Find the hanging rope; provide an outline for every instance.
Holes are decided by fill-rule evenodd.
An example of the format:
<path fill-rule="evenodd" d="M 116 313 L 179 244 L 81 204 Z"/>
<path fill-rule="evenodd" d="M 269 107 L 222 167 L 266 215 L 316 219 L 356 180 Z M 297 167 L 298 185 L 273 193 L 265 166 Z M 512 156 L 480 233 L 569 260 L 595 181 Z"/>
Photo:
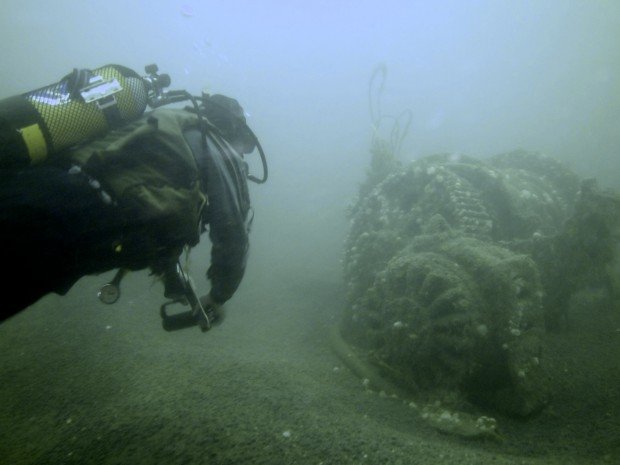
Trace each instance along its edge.
<path fill-rule="evenodd" d="M 372 145 L 375 146 L 387 144 L 393 156 L 398 156 L 402 147 L 402 143 L 409 131 L 413 115 L 411 109 L 406 109 L 397 117 L 382 114 L 381 106 L 382 96 L 385 86 L 387 75 L 387 67 L 384 63 L 380 63 L 374 69 L 369 80 L 368 95 L 369 110 L 373 132 L 372 139 Z M 386 120 L 392 123 L 390 134 L 389 141 L 385 141 L 380 135 L 381 123 Z"/>

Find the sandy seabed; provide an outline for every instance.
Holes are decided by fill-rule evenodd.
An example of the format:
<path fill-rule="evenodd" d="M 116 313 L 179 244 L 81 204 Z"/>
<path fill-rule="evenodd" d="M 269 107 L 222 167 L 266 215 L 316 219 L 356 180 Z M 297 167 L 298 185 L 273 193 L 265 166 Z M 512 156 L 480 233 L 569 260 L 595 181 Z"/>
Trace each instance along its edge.
<path fill-rule="evenodd" d="M 265 273 L 266 266 L 251 266 L 241 289 L 228 304 L 224 323 L 203 334 L 196 327 L 169 334 L 161 329 L 158 312 L 162 288 L 143 272 L 131 274 L 124 280 L 122 300 L 112 306 L 102 305 L 96 298 L 97 289 L 112 276 L 85 277 L 63 298 L 52 294 L 0 326 L 0 463 L 4 465 L 39 464 L 398 464 L 589 464 L 620 463 L 620 322 L 618 315 L 587 300 L 576 307 L 571 328 L 549 338 L 547 362 L 557 383 L 551 405 L 538 417 L 522 422 L 496 416 L 504 441 L 468 440 L 443 434 L 426 425 L 406 403 L 369 392 L 330 348 L 328 333 L 344 304 L 342 284 L 327 273 L 311 280 L 303 268 Z"/>

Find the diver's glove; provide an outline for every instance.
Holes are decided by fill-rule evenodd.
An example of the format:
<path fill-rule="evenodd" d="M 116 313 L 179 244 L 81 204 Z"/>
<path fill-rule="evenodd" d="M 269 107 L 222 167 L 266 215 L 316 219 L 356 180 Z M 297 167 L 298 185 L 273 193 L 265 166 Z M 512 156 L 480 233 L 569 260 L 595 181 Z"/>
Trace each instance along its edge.
<path fill-rule="evenodd" d="M 210 294 L 206 294 L 199 299 L 205 313 L 208 317 L 212 325 L 213 324 L 217 324 L 222 322 L 223 318 L 223 309 L 221 304 L 216 303 L 213 299 Z"/>

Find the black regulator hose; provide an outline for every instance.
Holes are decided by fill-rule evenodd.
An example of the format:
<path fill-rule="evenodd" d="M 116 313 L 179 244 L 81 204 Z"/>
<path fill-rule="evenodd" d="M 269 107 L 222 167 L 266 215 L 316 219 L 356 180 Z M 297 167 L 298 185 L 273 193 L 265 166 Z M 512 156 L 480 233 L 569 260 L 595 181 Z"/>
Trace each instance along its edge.
<path fill-rule="evenodd" d="M 268 178 L 268 167 L 265 154 L 261 145 L 258 139 L 254 133 L 246 123 L 245 125 L 246 129 L 252 138 L 259 152 L 261 159 L 263 171 L 263 175 L 260 179 L 252 175 L 248 174 L 248 178 L 249 180 L 258 184 L 261 184 L 266 182 Z"/>
<path fill-rule="evenodd" d="M 263 173 L 262 177 L 260 178 L 250 174 L 247 175 L 248 180 L 258 184 L 262 184 L 266 182 L 268 178 L 268 166 L 265 153 L 257 137 L 246 122 L 244 118 L 241 118 L 233 113 L 230 108 L 216 102 L 210 101 L 208 104 L 216 106 L 229 115 L 231 119 L 242 125 L 248 135 L 259 152 L 261 160 Z M 220 134 L 222 133 L 221 128 L 207 120 L 205 125 L 204 115 L 197 103 L 198 97 L 190 96 L 194 109 L 186 107 L 187 110 L 196 112 L 201 121 L 201 130 L 203 137 L 203 143 L 206 143 L 205 128 L 209 126 L 217 130 Z M 203 93 L 202 100 L 203 104 L 202 109 L 206 109 L 206 100 L 209 96 Z M 216 144 L 221 151 L 223 149 L 217 144 Z M 252 152 L 242 152 L 247 154 Z"/>

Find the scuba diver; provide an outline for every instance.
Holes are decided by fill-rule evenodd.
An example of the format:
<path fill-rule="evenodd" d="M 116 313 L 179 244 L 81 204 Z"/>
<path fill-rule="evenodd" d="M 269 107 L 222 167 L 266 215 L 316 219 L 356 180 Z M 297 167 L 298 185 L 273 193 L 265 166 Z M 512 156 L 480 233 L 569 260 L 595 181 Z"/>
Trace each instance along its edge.
<path fill-rule="evenodd" d="M 193 96 L 186 91 L 169 91 L 170 76 L 158 73 L 157 65 L 147 65 L 145 77 L 117 64 L 90 70 L 75 70 L 59 82 L 37 90 L 0 101 L 0 255 L 5 271 L 1 283 L 4 298 L 0 313 L 0 322 L 33 304 L 47 293 L 65 294 L 81 277 L 118 269 L 114 279 L 102 287 L 98 297 L 105 303 L 114 303 L 120 296 L 120 281 L 128 270 L 148 269 L 163 282 L 166 302 L 160 310 L 164 329 L 171 330 L 198 325 L 205 332 L 220 315 L 221 305 L 232 297 L 244 276 L 253 212 L 250 203 L 247 180 L 262 184 L 267 178 L 267 163 L 260 143 L 246 123 L 243 110 L 236 100 L 222 95 Z M 211 286 L 209 293 L 198 298 L 192 281 L 181 263 L 182 254 L 198 244 L 201 234 L 207 231 L 212 244 L 210 265 L 206 274 Z M 250 175 L 244 156 L 258 149 L 264 173 L 261 179 Z M 168 306 L 174 302 L 190 307 L 187 311 L 172 313 Z M 192 103 L 184 108 L 174 104 L 186 101 Z"/>

